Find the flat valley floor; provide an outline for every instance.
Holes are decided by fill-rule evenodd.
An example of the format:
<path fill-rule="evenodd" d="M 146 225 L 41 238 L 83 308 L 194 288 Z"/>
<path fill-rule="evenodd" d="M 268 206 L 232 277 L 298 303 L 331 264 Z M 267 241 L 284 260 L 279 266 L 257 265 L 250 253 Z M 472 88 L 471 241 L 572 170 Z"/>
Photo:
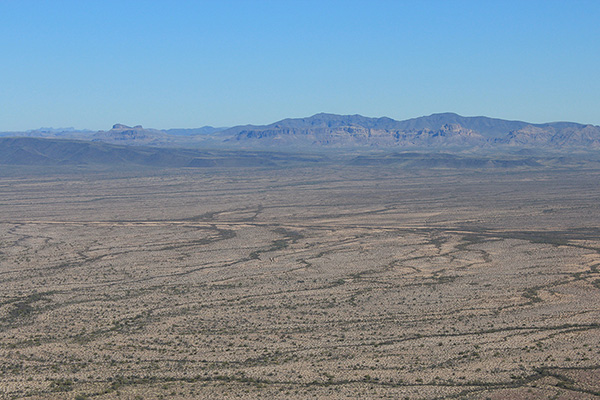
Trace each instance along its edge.
<path fill-rule="evenodd" d="M 407 170 L 391 167 L 345 167 L 325 166 L 282 169 L 204 169 L 40 175 L 16 171 L 0 176 L 0 399 L 258 399 L 357 398 L 366 399 L 600 399 L 600 171 L 594 169 L 562 170 Z"/>

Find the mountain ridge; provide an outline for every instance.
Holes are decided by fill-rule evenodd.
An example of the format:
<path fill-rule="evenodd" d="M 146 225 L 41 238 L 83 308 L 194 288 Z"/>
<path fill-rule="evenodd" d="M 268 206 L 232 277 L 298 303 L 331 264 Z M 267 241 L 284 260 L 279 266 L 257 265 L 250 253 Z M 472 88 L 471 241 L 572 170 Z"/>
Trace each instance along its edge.
<path fill-rule="evenodd" d="M 459 146 L 466 147 L 513 146 L 590 147 L 600 147 L 600 127 L 570 122 L 554 122 L 538 124 L 485 117 L 464 117 L 454 113 L 442 113 L 400 121 L 386 117 L 372 118 L 359 115 L 342 115 L 319 113 L 307 118 L 288 118 L 266 125 L 259 126 L 253 125 L 238 126 L 218 133 L 225 141 L 251 144 L 272 146 L 278 144 L 288 145 L 301 144 L 306 145 L 374 147 L 434 147 Z"/>
<path fill-rule="evenodd" d="M 226 128 L 205 127 L 188 129 L 169 129 L 163 130 L 143 128 L 140 124 L 132 127 L 122 124 L 115 124 L 110 130 L 96 132 L 75 130 L 68 128 L 64 130 L 48 128 L 26 132 L 21 134 L 13 132 L 0 134 L 0 136 L 19 136 L 89 140 L 115 144 L 150 146 L 199 148 L 208 146 L 265 148 L 280 147 L 372 147 L 376 148 L 457 147 L 467 148 L 490 147 L 541 147 L 556 148 L 571 147 L 600 148 L 600 126 L 563 121 L 542 123 L 532 123 L 515 120 L 507 120 L 482 116 L 466 117 L 450 112 L 444 112 L 399 121 L 388 117 L 366 117 L 358 114 L 348 115 L 321 113 L 301 118 L 287 118 L 265 125 L 242 125 Z"/>

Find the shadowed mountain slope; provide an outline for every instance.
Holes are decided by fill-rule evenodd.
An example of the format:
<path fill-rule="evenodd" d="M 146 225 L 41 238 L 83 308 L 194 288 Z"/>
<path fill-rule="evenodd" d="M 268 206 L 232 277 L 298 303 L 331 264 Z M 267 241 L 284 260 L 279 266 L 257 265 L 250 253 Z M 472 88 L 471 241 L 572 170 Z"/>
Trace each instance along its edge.
<path fill-rule="evenodd" d="M 98 142 L 52 139 L 26 138 L 0 138 L 0 164 L 9 165 L 44 165 L 49 166 L 74 165 L 137 166 L 168 167 L 239 167 L 272 166 L 284 165 L 295 162 L 313 162 L 323 160 L 321 156 L 277 154 L 262 152 L 234 151 L 215 150 L 211 151 L 202 151 L 191 149 L 179 149 L 133 146 L 121 146 Z"/>

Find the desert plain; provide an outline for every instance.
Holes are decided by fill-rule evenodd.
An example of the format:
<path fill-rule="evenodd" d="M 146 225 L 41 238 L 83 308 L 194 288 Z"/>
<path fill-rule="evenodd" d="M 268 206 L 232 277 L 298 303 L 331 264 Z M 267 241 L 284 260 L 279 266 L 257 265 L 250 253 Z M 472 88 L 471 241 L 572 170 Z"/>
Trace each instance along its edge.
<path fill-rule="evenodd" d="M 600 168 L 408 169 L 391 166 L 346 166 L 326 165 L 283 168 L 213 168 L 42 173 L 16 169 L 0 174 L 0 399 L 309 399 L 385 398 L 392 399 L 600 399 Z"/>

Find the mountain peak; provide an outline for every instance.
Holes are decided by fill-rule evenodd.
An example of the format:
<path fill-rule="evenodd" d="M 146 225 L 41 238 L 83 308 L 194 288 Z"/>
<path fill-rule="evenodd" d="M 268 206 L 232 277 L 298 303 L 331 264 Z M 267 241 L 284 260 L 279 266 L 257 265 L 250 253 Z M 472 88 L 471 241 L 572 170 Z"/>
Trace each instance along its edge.
<path fill-rule="evenodd" d="M 441 113 L 434 113 L 424 118 L 446 118 L 450 117 L 454 118 L 458 117 L 460 118 L 464 118 L 464 117 L 456 113 L 452 112 L 445 112 Z"/>
<path fill-rule="evenodd" d="M 132 130 L 130 129 L 140 130 L 144 129 L 142 125 L 137 125 L 133 127 L 128 126 L 123 124 L 117 123 L 118 124 L 114 124 L 112 128 L 114 130 Z"/>

